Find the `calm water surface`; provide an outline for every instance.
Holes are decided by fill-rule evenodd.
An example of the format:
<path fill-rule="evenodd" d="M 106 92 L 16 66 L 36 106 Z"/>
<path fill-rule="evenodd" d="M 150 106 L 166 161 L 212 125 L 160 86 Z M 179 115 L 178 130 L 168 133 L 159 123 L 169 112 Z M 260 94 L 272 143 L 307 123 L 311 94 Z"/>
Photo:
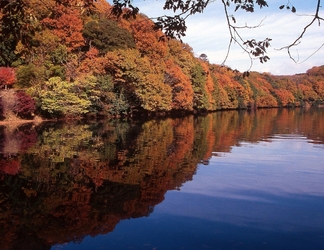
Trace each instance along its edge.
<path fill-rule="evenodd" d="M 212 249 L 324 249 L 324 109 L 304 109 L 281 110 L 276 109 L 247 112 L 228 111 L 215 113 L 202 117 L 192 117 L 143 121 L 102 121 L 96 122 L 28 124 L 18 127 L 1 127 L 0 134 L 0 249 Z"/>

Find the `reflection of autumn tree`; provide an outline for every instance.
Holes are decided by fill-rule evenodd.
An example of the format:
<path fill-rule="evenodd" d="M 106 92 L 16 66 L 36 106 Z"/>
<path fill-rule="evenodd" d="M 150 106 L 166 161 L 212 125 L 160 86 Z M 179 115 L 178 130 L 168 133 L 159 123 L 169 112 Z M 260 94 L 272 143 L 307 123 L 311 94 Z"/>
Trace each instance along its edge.
<path fill-rule="evenodd" d="M 202 163 L 206 165 L 207 164 L 209 164 L 209 159 L 213 153 L 215 140 L 216 140 L 216 134 L 214 130 L 213 121 L 212 116 L 207 116 L 205 120 L 206 128 L 206 148 L 204 157 L 201 160 Z"/>
<path fill-rule="evenodd" d="M 92 133 L 89 129 L 89 125 L 78 125 L 73 123 L 71 124 L 65 124 L 61 129 L 49 128 L 42 133 L 42 140 L 29 150 L 30 153 L 37 153 L 45 157 L 53 164 L 58 163 L 63 163 L 67 159 L 72 159 L 80 154 L 80 150 L 82 153 L 82 148 L 89 147 L 88 142 L 92 137 Z M 99 157 L 93 151 L 91 154 L 93 158 Z"/>
<path fill-rule="evenodd" d="M 261 140 L 271 140 L 272 135 L 292 132 L 311 136 L 315 143 L 324 143 L 324 109 L 306 109 L 263 109 L 249 112 L 245 111 L 236 111 L 218 112 L 199 117 L 189 116 L 183 118 L 125 122 L 111 121 L 93 122 L 86 125 L 72 122 L 67 124 L 47 124 L 37 127 L 39 139 L 34 146 L 26 151 L 18 150 L 18 157 L 2 157 L 0 161 L 0 200 L 2 205 L 0 209 L 0 234 L 2 238 L 0 248 L 10 248 L 21 249 L 21 246 L 28 246 L 31 242 L 47 248 L 52 244 L 73 241 L 80 241 L 87 235 L 94 235 L 111 232 L 120 220 L 150 215 L 153 207 L 164 199 L 167 190 L 180 188 L 183 183 L 192 179 L 198 163 L 208 164 L 209 157 L 217 156 L 217 152 L 230 152 L 232 146 L 239 146 L 242 141 L 256 143 Z M 32 128 L 27 126 L 19 130 L 26 135 Z M 3 164 L 9 164 L 3 169 Z"/>
<path fill-rule="evenodd" d="M 196 166 L 197 158 L 192 158 L 191 147 L 194 136 L 192 118 L 174 121 L 170 119 L 158 121 L 150 121 L 138 126 L 134 124 L 131 134 L 127 135 L 127 127 L 120 127 L 116 124 L 106 124 L 88 126 L 75 124 L 68 124 L 62 127 L 53 128 L 45 126 L 42 130 L 42 136 L 36 147 L 30 149 L 28 154 L 22 155 L 22 172 L 9 181 L 7 175 L 2 178 L 6 180 L 5 185 L 0 188 L 9 188 L 13 191 L 10 196 L 5 196 L 6 204 L 12 206 L 5 218 L 16 217 L 21 221 L 17 226 L 0 220 L 0 224 L 5 225 L 4 230 L 9 226 L 16 228 L 14 234 L 24 231 L 41 238 L 44 245 L 54 242 L 61 243 L 71 240 L 79 240 L 88 234 L 94 235 L 111 231 L 120 219 L 147 215 L 152 212 L 151 207 L 163 200 L 164 194 L 167 190 L 179 187 L 185 181 L 190 180 Z M 29 208 L 22 214 L 14 210 L 16 206 Z M 88 134 L 92 126 L 96 129 L 94 134 Z M 20 244 L 17 238 L 11 239 L 15 241 L 16 247 Z M 134 133 L 138 135 L 134 142 Z M 32 224 L 25 224 L 32 220 Z M 33 236 L 29 240 L 36 240 Z"/>
<path fill-rule="evenodd" d="M 27 150 L 35 144 L 37 140 L 37 134 L 35 130 L 33 128 L 33 124 L 26 124 L 19 126 L 19 124 L 9 124 L 5 126 L 4 125 L 2 132 L 1 131 L 0 153 L 6 157 L 8 157 L 15 156 L 21 152 L 25 152 Z"/>
<path fill-rule="evenodd" d="M 217 111 L 213 117 L 213 123 L 212 123 L 215 134 L 214 150 L 212 151 L 219 152 L 228 152 L 230 151 L 230 147 L 236 144 L 236 135 L 240 132 L 235 129 L 238 129 L 238 112 L 232 111 L 224 113 L 222 112 L 218 113 Z"/>
<path fill-rule="evenodd" d="M 160 189 L 172 189 L 180 187 L 182 183 L 191 178 L 192 174 L 195 170 L 196 164 L 202 156 L 198 157 L 193 154 L 192 147 L 194 138 L 193 121 L 192 117 L 180 121 L 168 119 L 160 121 L 156 124 L 153 124 L 156 122 L 144 123 L 143 132 L 139 138 L 139 143 L 135 151 L 143 152 L 144 154 L 134 155 L 134 164 L 141 164 L 137 167 L 144 168 L 143 175 L 146 181 L 141 184 L 143 190 L 145 190 L 145 195 L 146 199 L 151 199 L 158 194 L 161 194 Z M 157 137 L 151 137 L 152 130 Z"/>
<path fill-rule="evenodd" d="M 183 165 L 183 171 L 186 163 L 187 165 L 186 167 L 188 176 L 192 171 L 191 167 L 197 163 L 200 158 L 194 158 L 192 155 L 192 149 L 195 137 L 194 118 L 193 116 L 189 116 L 184 118 L 179 119 L 179 118 L 172 120 L 172 124 L 174 137 L 172 144 L 168 146 L 168 157 L 170 160 L 170 168 L 179 168 L 179 166 Z"/>
<path fill-rule="evenodd" d="M 216 113 L 212 116 L 213 120 L 212 124 L 215 136 L 214 137 L 215 139 L 213 147 L 214 147 L 213 151 L 218 152 L 230 152 L 232 146 L 239 145 L 240 141 L 248 141 L 253 143 L 259 141 L 263 138 L 271 135 L 273 127 L 276 121 L 278 111 L 276 109 L 266 110 L 261 109 L 251 113 L 244 111 L 236 111 L 220 112 Z"/>
<path fill-rule="evenodd" d="M 315 136 L 311 138 L 316 143 L 324 143 L 324 137 L 323 130 L 324 128 L 324 122 L 320 118 L 323 114 L 324 111 L 320 109 L 306 111 L 302 109 L 271 109 L 267 110 L 261 109 L 251 113 L 244 111 L 239 112 L 237 111 L 221 112 L 213 114 L 213 130 L 215 134 L 215 138 L 213 151 L 218 152 L 229 152 L 233 145 L 239 145 L 241 141 L 248 141 L 252 143 L 256 143 L 261 140 L 266 139 L 276 134 L 294 133 L 301 134 L 306 136 L 312 134 Z"/>

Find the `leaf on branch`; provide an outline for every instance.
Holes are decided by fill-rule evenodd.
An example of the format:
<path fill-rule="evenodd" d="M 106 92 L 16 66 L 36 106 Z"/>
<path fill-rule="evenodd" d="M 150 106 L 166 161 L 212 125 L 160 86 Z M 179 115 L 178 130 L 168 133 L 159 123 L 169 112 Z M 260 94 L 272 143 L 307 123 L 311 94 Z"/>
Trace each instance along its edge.
<path fill-rule="evenodd" d="M 264 0 L 257 0 L 256 2 L 260 7 L 260 8 L 264 7 L 268 7 L 268 5 L 266 1 Z"/>
<path fill-rule="evenodd" d="M 282 5 L 278 8 L 281 9 L 287 8 L 285 9 L 290 10 L 291 10 L 292 13 L 296 13 L 296 8 L 290 4 L 290 3 L 289 1 L 287 5 Z"/>
<path fill-rule="evenodd" d="M 249 71 L 245 71 L 243 74 L 243 78 L 248 77 L 249 77 L 250 73 Z"/>
<path fill-rule="evenodd" d="M 261 57 L 263 56 L 259 57 L 261 63 L 267 62 L 267 61 L 271 59 L 267 56 L 265 56 Z"/>
<path fill-rule="evenodd" d="M 157 22 L 155 22 L 155 26 L 154 29 L 159 29 L 163 30 L 167 37 L 180 39 L 181 41 L 181 37 L 185 36 L 185 34 L 187 27 L 184 19 L 178 15 L 174 16 L 165 16 L 159 17 L 157 18 Z"/>
<path fill-rule="evenodd" d="M 113 0 L 113 7 L 111 11 L 112 14 L 118 17 L 123 16 L 123 18 L 127 19 L 131 17 L 135 18 L 136 16 L 139 12 L 139 8 L 132 5 L 130 0 Z M 127 9 L 124 11 L 125 8 L 129 8 Z"/>

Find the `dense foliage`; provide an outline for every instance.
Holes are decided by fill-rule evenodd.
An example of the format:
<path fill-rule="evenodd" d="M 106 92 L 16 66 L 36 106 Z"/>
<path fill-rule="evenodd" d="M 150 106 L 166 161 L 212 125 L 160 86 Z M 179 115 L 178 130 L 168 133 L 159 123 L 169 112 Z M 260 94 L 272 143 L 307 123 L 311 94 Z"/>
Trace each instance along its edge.
<path fill-rule="evenodd" d="M 132 115 L 136 113 L 147 114 L 173 112 L 202 112 L 226 109 L 244 109 L 270 107 L 289 107 L 321 104 L 324 100 L 324 67 L 314 67 L 305 74 L 290 76 L 275 76 L 265 73 L 250 72 L 248 77 L 234 70 L 209 63 L 206 54 L 196 58 L 190 46 L 174 39 L 166 38 L 161 31 L 156 29 L 155 24 L 142 14 L 126 19 L 112 15 L 112 7 L 104 0 L 96 1 L 90 8 L 67 1 L 44 0 L 41 5 L 37 0 L 24 1 L 24 10 L 17 8 L 25 14 L 11 16 L 8 6 L 0 8 L 0 32 L 2 37 L 6 37 L 0 44 L 2 51 L 0 57 L 0 86 L 10 86 L 12 91 L 19 91 L 19 96 L 23 97 L 19 107 L 12 111 L 22 117 L 27 117 L 35 114 L 50 117 L 80 117 L 86 115 Z M 20 37 L 8 32 L 9 26 L 6 20 L 11 20 L 13 25 L 24 25 Z M 28 19 L 25 13 L 29 13 Z"/>

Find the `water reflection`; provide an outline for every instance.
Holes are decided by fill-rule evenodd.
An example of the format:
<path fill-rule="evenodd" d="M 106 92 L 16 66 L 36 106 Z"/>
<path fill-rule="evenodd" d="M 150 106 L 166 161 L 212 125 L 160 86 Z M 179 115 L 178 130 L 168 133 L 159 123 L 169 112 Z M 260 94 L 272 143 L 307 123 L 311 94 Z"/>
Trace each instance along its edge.
<path fill-rule="evenodd" d="M 129 218 L 136 218 L 150 215 L 156 205 L 162 202 L 168 190 L 178 190 L 186 182 L 192 179 L 197 170 L 197 165 L 214 163 L 223 160 L 217 156 L 242 148 L 242 154 L 247 155 L 244 145 L 261 145 L 265 143 L 276 146 L 276 140 L 289 136 L 296 140 L 293 145 L 280 145 L 285 147 L 298 146 L 298 141 L 307 138 L 309 143 L 319 145 L 321 151 L 324 140 L 324 109 L 283 109 L 272 109 L 253 112 L 240 112 L 234 111 L 220 112 L 201 117 L 188 116 L 184 118 L 121 122 L 117 121 L 84 122 L 29 124 L 17 127 L 1 127 L 0 157 L 0 235 L 2 239 L 0 249 L 50 249 L 52 245 L 73 241 L 79 242 L 87 235 L 93 236 L 111 232 L 120 221 Z M 223 187 L 217 192 L 217 197 L 226 197 L 230 201 L 235 192 L 238 197 L 242 197 L 242 190 L 249 185 L 249 178 L 246 183 L 233 191 Z M 199 187 L 208 185 L 208 175 L 200 183 L 198 176 L 191 184 L 195 186 L 195 193 L 199 195 Z M 234 172 L 229 172 L 221 178 L 228 178 L 228 182 L 219 180 L 218 184 L 235 183 Z M 271 180 L 276 180 L 280 172 L 273 171 L 274 177 L 267 171 L 262 174 Z M 266 199 L 266 195 L 262 193 L 247 198 Z M 269 157 L 269 167 L 277 160 Z M 246 159 L 253 165 L 255 158 Z M 210 182 L 216 183 L 218 179 L 213 178 Z M 237 167 L 236 172 L 243 170 Z M 186 193 L 185 187 L 182 191 Z"/>

